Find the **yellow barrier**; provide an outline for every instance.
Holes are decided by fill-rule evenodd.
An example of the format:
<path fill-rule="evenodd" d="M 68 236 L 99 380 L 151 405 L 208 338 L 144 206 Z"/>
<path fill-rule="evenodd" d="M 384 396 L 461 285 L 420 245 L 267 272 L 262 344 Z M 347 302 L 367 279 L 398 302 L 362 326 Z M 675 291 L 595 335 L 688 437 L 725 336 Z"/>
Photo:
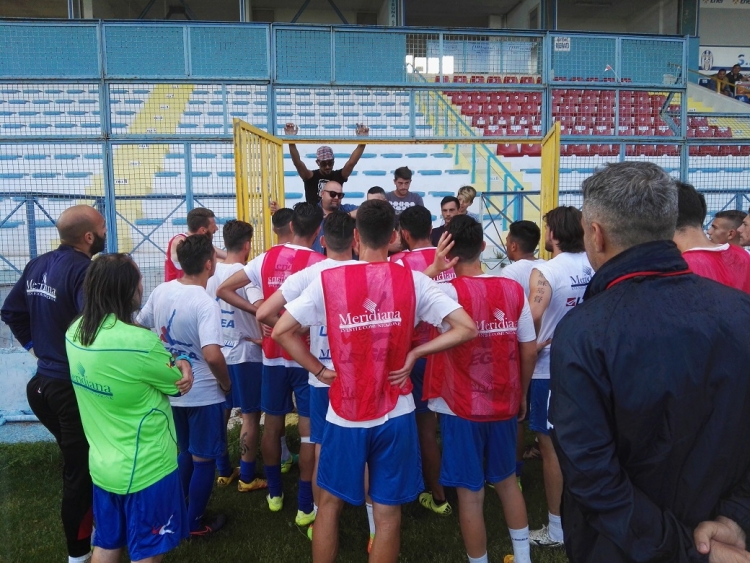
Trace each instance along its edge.
<path fill-rule="evenodd" d="M 269 207 L 271 201 L 276 201 L 279 207 L 284 207 L 284 182 L 283 145 L 282 140 L 238 119 L 233 120 L 235 162 L 235 171 L 237 202 L 237 218 L 253 225 L 254 233 L 250 257 L 257 255 L 266 250 L 275 243 Z"/>
<path fill-rule="evenodd" d="M 545 214 L 552 209 L 558 206 L 559 182 L 560 131 L 560 126 L 559 122 L 555 122 L 553 126 L 546 135 L 542 142 L 541 171 L 540 218 L 542 221 Z M 540 257 L 544 259 L 551 259 L 551 254 L 544 249 L 543 242 L 540 246 Z M 540 221 L 540 227 L 543 227 Z"/>

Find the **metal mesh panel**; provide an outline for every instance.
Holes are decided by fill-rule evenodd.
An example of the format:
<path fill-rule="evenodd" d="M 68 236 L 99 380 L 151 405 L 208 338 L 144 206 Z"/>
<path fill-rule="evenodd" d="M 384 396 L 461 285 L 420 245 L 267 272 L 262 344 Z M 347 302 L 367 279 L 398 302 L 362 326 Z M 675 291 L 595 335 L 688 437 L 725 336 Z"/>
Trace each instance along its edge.
<path fill-rule="evenodd" d="M 28 260 L 54 248 L 59 244 L 58 234 L 54 226 L 56 219 L 65 208 L 80 203 L 96 205 L 103 213 L 104 202 L 103 153 L 101 144 L 1 144 L 0 149 L 0 278 L 5 283 L 11 283 L 15 281 Z"/>
<path fill-rule="evenodd" d="M 99 93 L 99 86 L 94 83 L 55 83 L 15 84 L 5 83 L 0 86 L 0 134 L 7 136 L 97 136 L 101 134 Z"/>
<path fill-rule="evenodd" d="M 614 81 L 615 77 L 614 72 L 606 70 L 608 66 L 612 67 L 616 66 L 616 38 L 573 36 L 554 36 L 551 38 L 552 44 L 552 80 L 559 81 Z"/>
<path fill-rule="evenodd" d="M 715 145 L 695 145 L 690 147 L 688 181 L 705 195 L 708 213 L 706 220 L 706 227 L 710 224 L 715 214 L 720 211 L 731 210 L 739 210 L 747 212 L 750 205 L 750 199 L 747 195 L 750 191 L 750 145 Z"/>
<path fill-rule="evenodd" d="M 335 79 L 337 83 L 395 84 L 405 82 L 406 33 L 375 33 L 345 32 L 339 31 L 334 34 L 335 42 Z M 371 60 L 374 53 L 377 53 L 377 64 L 372 65 L 368 68 L 366 73 L 362 73 L 362 61 Z"/>
<path fill-rule="evenodd" d="M 430 81 L 440 81 L 440 58 L 434 58 L 428 62 L 428 46 L 437 43 L 440 39 L 440 35 L 436 33 L 411 33 L 406 35 L 406 51 L 405 60 L 407 76 L 407 81 L 412 82 L 423 82 L 428 80 L 424 75 L 429 73 L 436 76 L 428 77 Z"/>
<path fill-rule="evenodd" d="M 684 42 L 655 39 L 629 39 L 623 38 L 621 43 L 622 47 L 620 78 L 640 84 L 669 84 L 684 83 L 684 78 L 680 74 L 683 64 L 683 56 Z"/>
<path fill-rule="evenodd" d="M 519 76 L 528 76 L 534 79 L 541 74 L 541 38 L 529 37 L 505 37 L 473 35 L 444 34 L 441 42 L 428 41 L 427 46 L 428 67 L 430 58 L 438 57 L 442 64 L 443 75 L 458 74 L 475 74 L 483 83 L 490 76 L 504 79 L 504 76 L 513 76 L 517 81 Z M 432 69 L 428 68 L 426 73 L 433 74 Z"/>
<path fill-rule="evenodd" d="M 326 83 L 331 81 L 331 31 L 303 29 L 276 29 L 276 80 L 283 82 L 301 82 Z"/>
<path fill-rule="evenodd" d="M 85 78 L 98 77 L 99 73 L 97 27 L 93 25 L 58 26 L 18 23 L 0 25 L 0 77 L 10 78 L 27 77 Z"/>
<path fill-rule="evenodd" d="M 191 64 L 191 76 L 198 78 L 221 77 L 231 76 L 237 79 L 244 78 L 255 78 L 259 79 L 270 78 L 268 32 L 266 26 L 251 27 L 247 26 L 240 27 L 223 25 L 214 27 L 202 27 L 190 28 Z"/>
<path fill-rule="evenodd" d="M 616 162 L 620 161 L 621 146 L 617 144 L 563 144 L 561 148 L 559 175 L 559 205 L 573 206 L 580 209 L 582 205 L 581 187 L 583 180 L 592 175 L 597 168 L 609 162 Z"/>
<path fill-rule="evenodd" d="M 150 78 L 183 77 L 187 75 L 186 68 L 185 45 L 184 35 L 186 31 L 183 26 L 160 25 L 109 25 L 104 26 L 106 73 L 110 78 Z"/>

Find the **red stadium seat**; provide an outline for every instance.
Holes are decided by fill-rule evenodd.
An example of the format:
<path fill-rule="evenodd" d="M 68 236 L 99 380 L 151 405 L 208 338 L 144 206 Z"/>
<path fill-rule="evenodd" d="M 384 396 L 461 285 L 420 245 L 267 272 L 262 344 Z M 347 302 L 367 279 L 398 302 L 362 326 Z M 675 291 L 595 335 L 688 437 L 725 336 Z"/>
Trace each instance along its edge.
<path fill-rule="evenodd" d="M 703 126 L 707 127 L 709 125 L 707 117 L 694 117 L 688 116 L 688 123 L 689 127 L 699 127 Z"/>
<path fill-rule="evenodd" d="M 502 105 L 495 103 L 486 103 L 482 105 L 482 114 L 489 116 L 496 116 L 502 113 Z"/>
<path fill-rule="evenodd" d="M 490 125 L 490 118 L 480 114 L 472 116 L 472 127 L 482 128 L 487 125 Z"/>
<path fill-rule="evenodd" d="M 529 102 L 521 104 L 521 113 L 530 116 L 539 113 L 539 106 L 535 103 L 527 103 Z"/>
<path fill-rule="evenodd" d="M 695 136 L 698 138 L 708 138 L 713 137 L 715 133 L 715 129 L 710 126 L 706 127 L 697 127 Z"/>
<path fill-rule="evenodd" d="M 507 93 L 503 92 L 491 92 L 490 95 L 490 102 L 499 104 L 503 104 L 507 103 L 509 98 Z"/>
<path fill-rule="evenodd" d="M 502 83 L 502 81 L 501 77 L 495 76 L 489 76 L 486 82 L 488 83 L 497 84 Z"/>
<path fill-rule="evenodd" d="M 468 81 L 466 76 L 462 75 L 454 75 L 453 79 L 453 83 L 467 83 Z"/>
<path fill-rule="evenodd" d="M 720 145 L 719 148 L 719 156 L 742 156 L 741 151 L 742 147 L 739 145 Z"/>
<path fill-rule="evenodd" d="M 520 79 L 520 83 L 523 84 L 533 84 L 534 82 L 534 77 L 530 76 L 522 76 Z"/>
<path fill-rule="evenodd" d="M 506 128 L 498 125 L 491 125 L 484 127 L 483 134 L 485 136 L 506 136 L 507 132 Z"/>
<path fill-rule="evenodd" d="M 617 156 L 619 153 L 619 147 L 616 146 L 603 144 L 604 145 L 590 145 L 590 150 L 594 155 L 603 156 Z"/>
<path fill-rule="evenodd" d="M 731 127 L 717 127 L 714 136 L 718 138 L 732 138 L 733 135 Z"/>
<path fill-rule="evenodd" d="M 511 102 L 503 105 L 503 114 L 518 115 L 521 113 L 522 108 L 521 104 Z"/>
<path fill-rule="evenodd" d="M 540 136 L 541 134 L 541 126 L 539 125 L 533 124 L 529 129 L 529 134 L 533 136 Z"/>
<path fill-rule="evenodd" d="M 509 93 L 509 101 L 515 103 L 521 104 L 526 103 L 526 95 L 525 93 L 517 92 L 511 92 L 513 93 Z"/>
<path fill-rule="evenodd" d="M 519 150 L 519 145 L 514 143 L 515 144 L 499 144 L 495 153 L 499 156 L 510 157 L 514 157 L 521 156 Z"/>
<path fill-rule="evenodd" d="M 471 101 L 468 94 L 464 92 L 457 92 L 452 95 L 448 94 L 452 98 L 452 102 L 457 105 L 462 105 L 470 102 Z"/>
<path fill-rule="evenodd" d="M 531 103 L 541 104 L 542 100 L 542 94 L 539 92 L 532 92 L 527 95 L 527 100 L 530 104 Z"/>
<path fill-rule="evenodd" d="M 541 144 L 533 143 L 535 144 L 523 144 L 522 143 L 520 153 L 525 156 L 541 157 L 541 151 L 542 149 Z"/>
<path fill-rule="evenodd" d="M 477 104 L 472 103 L 468 103 L 461 106 L 461 114 L 468 116 L 478 115 L 481 111 L 481 106 Z"/>
<path fill-rule="evenodd" d="M 470 79 L 470 83 L 485 83 L 485 78 L 484 76 L 476 75 L 472 75 Z"/>
<path fill-rule="evenodd" d="M 592 116 L 597 113 L 597 109 L 595 105 L 585 103 L 578 107 L 578 113 L 585 115 Z"/>
<path fill-rule="evenodd" d="M 593 106 L 597 105 L 599 101 L 599 97 L 597 94 L 593 93 L 587 93 L 582 96 L 581 100 L 583 104 L 585 104 Z"/>
<path fill-rule="evenodd" d="M 559 76 L 555 76 L 553 79 L 553 81 L 558 81 L 562 82 L 563 81 L 567 81 L 567 78 L 565 77 Z"/>
<path fill-rule="evenodd" d="M 507 84 L 514 83 L 518 83 L 518 78 L 515 76 L 505 76 L 503 80 L 503 83 Z"/>
<path fill-rule="evenodd" d="M 679 145 L 656 145 L 656 156 L 667 156 L 680 157 L 680 149 Z"/>
<path fill-rule="evenodd" d="M 480 92 L 474 92 L 469 95 L 471 102 L 477 104 L 482 104 L 490 102 L 490 96 L 488 93 Z"/>

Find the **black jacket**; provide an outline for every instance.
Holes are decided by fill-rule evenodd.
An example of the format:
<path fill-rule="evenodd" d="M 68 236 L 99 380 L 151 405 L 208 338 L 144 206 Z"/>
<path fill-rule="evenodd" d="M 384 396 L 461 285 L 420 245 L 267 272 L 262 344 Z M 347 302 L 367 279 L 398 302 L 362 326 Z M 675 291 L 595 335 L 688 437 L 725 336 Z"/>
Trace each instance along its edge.
<path fill-rule="evenodd" d="M 692 534 L 697 523 L 723 513 L 748 530 L 750 523 L 750 296 L 692 273 L 673 275 L 688 268 L 673 242 L 661 241 L 635 246 L 605 263 L 592 279 L 583 302 L 561 320 L 552 341 L 550 422 L 554 425 L 553 438 L 564 477 L 562 520 L 568 555 L 572 563 L 665 562 L 705 562 L 709 560 L 694 549 Z M 648 271 L 662 274 L 621 279 L 629 274 Z"/>

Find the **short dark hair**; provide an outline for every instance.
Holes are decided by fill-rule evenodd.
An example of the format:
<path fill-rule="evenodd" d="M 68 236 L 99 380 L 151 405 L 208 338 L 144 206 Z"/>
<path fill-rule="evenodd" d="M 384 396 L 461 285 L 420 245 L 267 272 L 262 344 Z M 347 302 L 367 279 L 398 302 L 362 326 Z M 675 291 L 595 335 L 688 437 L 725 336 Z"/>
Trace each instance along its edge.
<path fill-rule="evenodd" d="M 324 216 L 322 208 L 318 205 L 306 202 L 300 202 L 294 205 L 292 218 L 291 222 L 293 229 L 295 235 L 302 238 L 307 238 L 313 235 L 320 226 Z"/>
<path fill-rule="evenodd" d="M 733 228 L 737 228 L 740 226 L 747 215 L 745 212 L 738 210 L 723 210 L 725 211 L 720 211 L 715 214 L 713 218 L 726 219 L 732 222 Z"/>
<path fill-rule="evenodd" d="M 394 171 L 394 179 L 400 178 L 406 180 L 411 180 L 413 173 L 407 166 L 403 166 L 398 168 Z"/>
<path fill-rule="evenodd" d="M 246 222 L 238 220 L 231 220 L 226 222 L 223 228 L 223 238 L 225 246 L 228 251 L 235 252 L 240 251 L 245 242 L 250 241 L 253 235 L 253 226 Z"/>
<path fill-rule="evenodd" d="M 544 217 L 547 226 L 550 230 L 554 239 L 558 241 L 559 247 L 562 252 L 567 252 L 576 253 L 585 251 L 583 239 L 584 233 L 581 220 L 582 216 L 581 211 L 572 206 L 560 206 L 549 211 Z"/>
<path fill-rule="evenodd" d="M 432 228 L 432 216 L 430 211 L 426 208 L 420 205 L 416 205 L 404 209 L 398 217 L 398 222 L 402 231 L 408 231 L 413 238 L 417 240 L 429 239 Z"/>
<path fill-rule="evenodd" d="M 677 188 L 678 202 L 678 213 L 676 225 L 676 229 L 682 229 L 686 227 L 691 227 L 702 228 L 707 214 L 707 208 L 705 198 L 690 184 L 678 181 L 674 181 Z"/>
<path fill-rule="evenodd" d="M 388 245 L 394 228 L 395 220 L 395 211 L 389 202 L 377 199 L 373 199 L 362 203 L 357 211 L 356 220 L 356 225 L 361 241 L 370 248 L 381 248 Z"/>
<path fill-rule="evenodd" d="M 335 252 L 344 252 L 351 248 L 355 223 L 355 219 L 345 212 L 337 210 L 329 213 L 323 221 L 323 235 L 325 238 L 325 246 Z"/>
<path fill-rule="evenodd" d="M 447 204 L 453 202 L 456 206 L 458 210 L 460 207 L 460 202 L 458 198 L 454 196 L 446 196 L 441 199 L 440 205 L 441 211 L 443 206 Z"/>
<path fill-rule="evenodd" d="M 378 186 L 374 186 L 370 188 L 369 189 L 367 193 L 371 195 L 375 194 L 380 194 L 385 195 L 385 191 L 382 187 Z"/>
<path fill-rule="evenodd" d="M 520 250 L 525 253 L 532 253 L 537 247 L 541 238 L 541 231 L 538 225 L 532 221 L 524 220 L 520 220 L 514 222 L 509 225 L 509 229 L 508 236 L 519 245 Z"/>
<path fill-rule="evenodd" d="M 471 217 L 467 215 L 456 215 L 446 227 L 445 231 L 452 236 L 452 241 L 454 244 L 447 257 L 452 258 L 458 257 L 460 262 L 473 262 L 477 260 L 482 251 L 483 231 L 481 224 Z"/>
<path fill-rule="evenodd" d="M 290 231 L 290 224 L 292 219 L 293 213 L 292 209 L 288 208 L 279 208 L 272 216 L 272 224 L 274 232 L 278 235 L 287 235 Z"/>
<path fill-rule="evenodd" d="M 187 228 L 189 233 L 196 233 L 201 228 L 206 228 L 209 226 L 211 218 L 215 218 L 215 214 L 212 210 L 205 208 L 195 208 L 187 214 Z"/>
<path fill-rule="evenodd" d="M 93 344 L 105 318 L 113 313 L 117 320 L 132 325 L 132 315 L 136 309 L 135 297 L 141 277 L 138 267 L 128 254 L 114 253 L 104 254 L 93 260 L 86 273 L 83 285 L 84 304 L 80 323 L 73 338 L 86 347 Z"/>
<path fill-rule="evenodd" d="M 210 260 L 215 251 L 210 237 L 206 234 L 196 234 L 186 237 L 177 247 L 177 254 L 178 260 L 183 271 L 187 275 L 198 275 L 203 271 L 206 261 Z"/>

